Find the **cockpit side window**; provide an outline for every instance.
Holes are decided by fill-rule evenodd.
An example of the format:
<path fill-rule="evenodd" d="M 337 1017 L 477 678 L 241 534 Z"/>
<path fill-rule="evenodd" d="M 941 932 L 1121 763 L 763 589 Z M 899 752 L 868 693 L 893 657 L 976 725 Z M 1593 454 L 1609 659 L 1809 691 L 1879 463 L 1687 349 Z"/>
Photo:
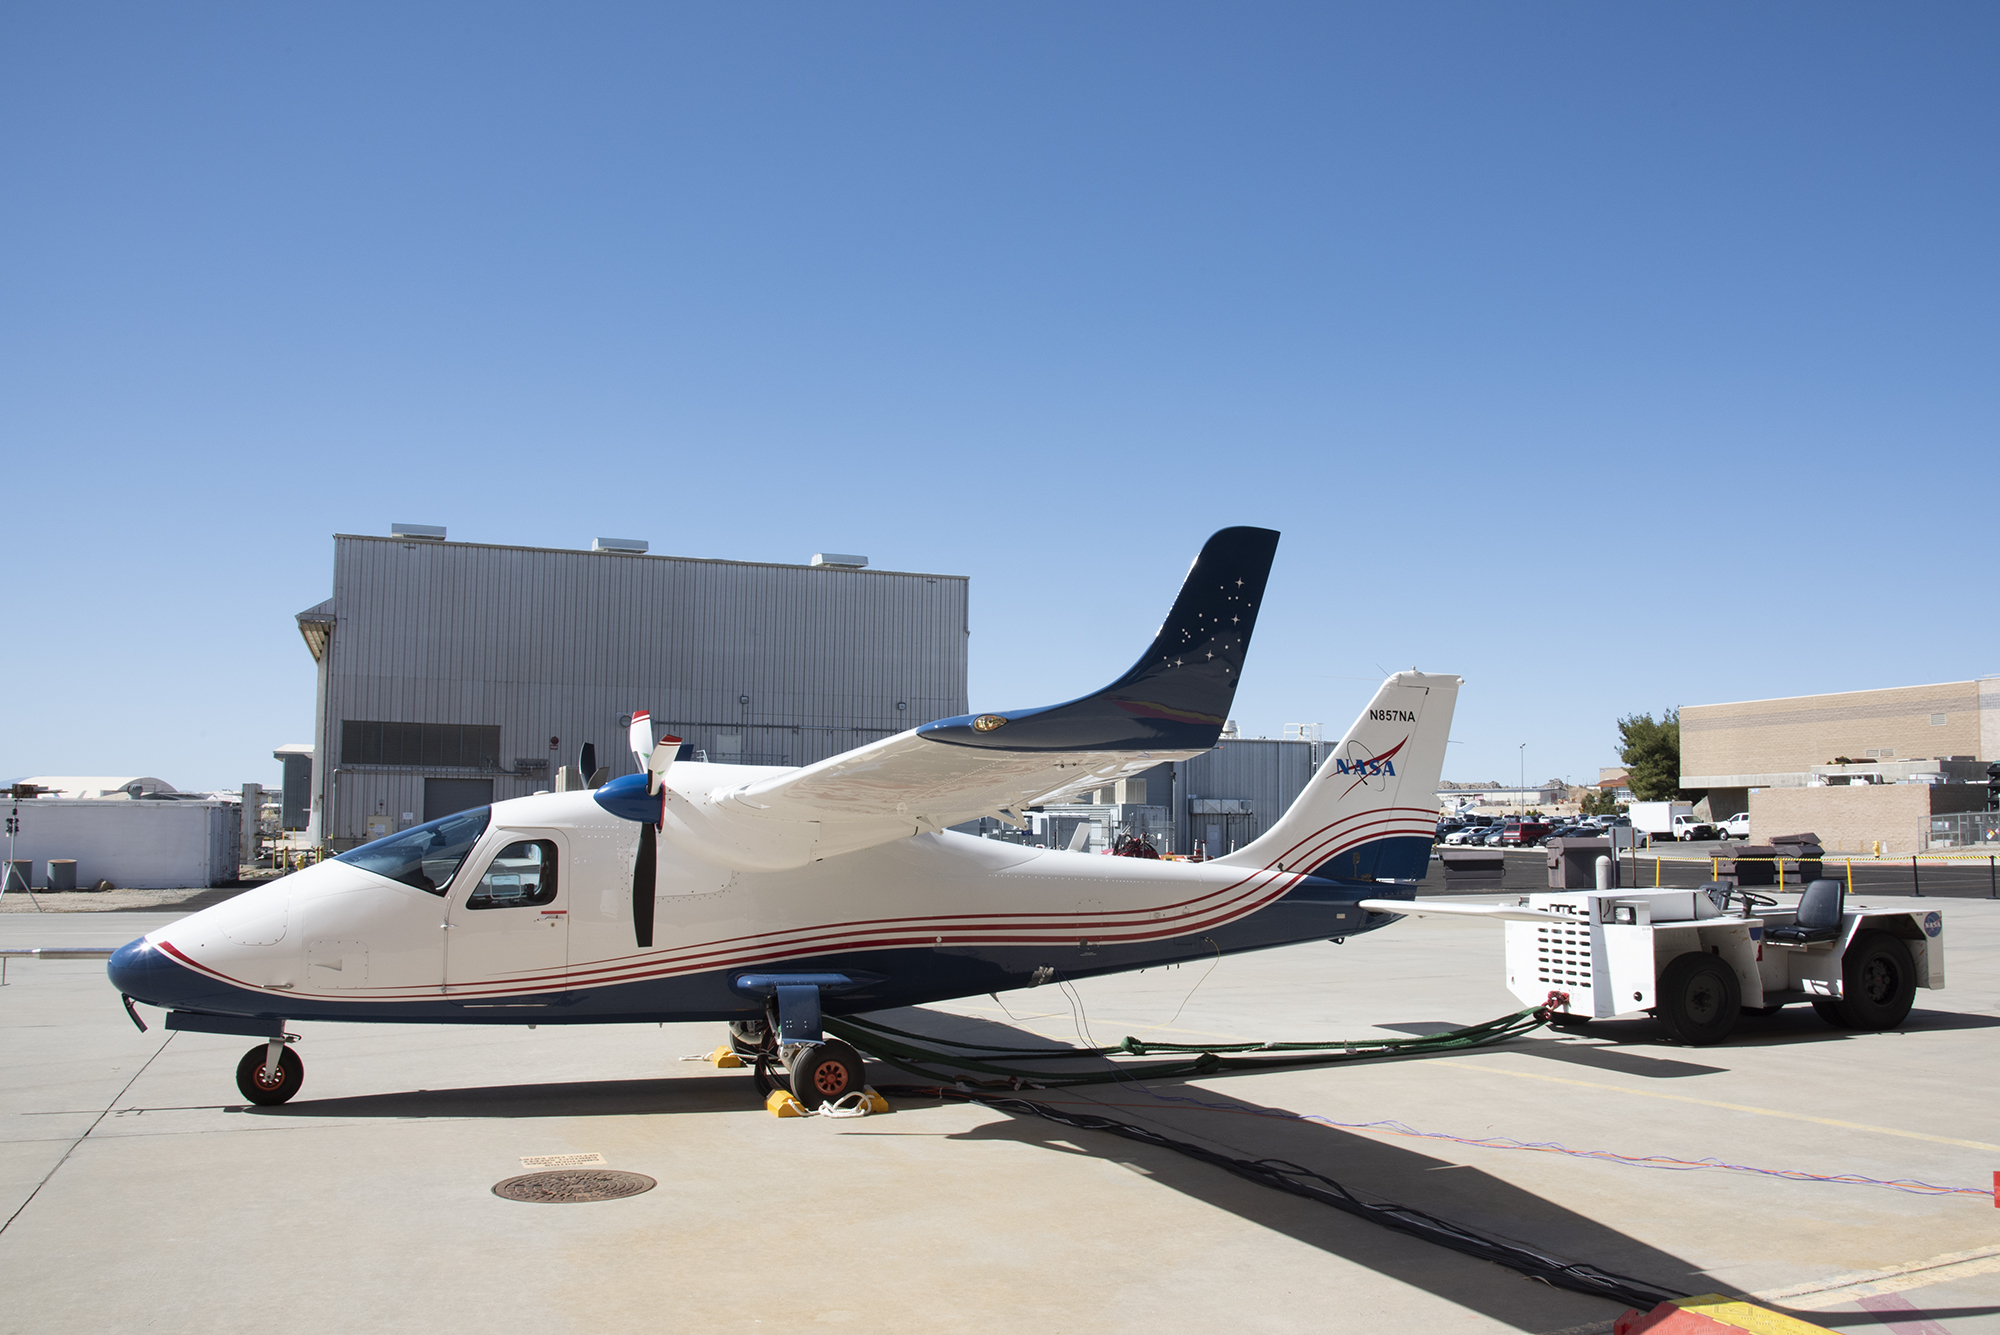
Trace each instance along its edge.
<path fill-rule="evenodd" d="M 338 855 L 335 860 L 354 865 L 397 882 L 440 896 L 446 892 L 454 875 L 490 821 L 491 807 L 479 807 L 419 825 Z"/>
<path fill-rule="evenodd" d="M 467 899 L 465 908 L 472 910 L 518 907 L 553 903 L 557 893 L 557 849 L 553 840 L 514 841 L 501 849 Z"/>

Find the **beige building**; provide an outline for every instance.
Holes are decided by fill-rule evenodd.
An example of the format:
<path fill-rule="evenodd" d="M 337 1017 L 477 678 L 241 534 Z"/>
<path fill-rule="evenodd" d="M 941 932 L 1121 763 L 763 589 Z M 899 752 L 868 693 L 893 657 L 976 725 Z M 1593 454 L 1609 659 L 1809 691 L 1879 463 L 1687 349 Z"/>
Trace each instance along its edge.
<path fill-rule="evenodd" d="M 1710 813 L 1718 819 L 1748 809 L 1754 840 L 1805 829 L 1818 833 L 1829 848 L 1867 849 L 1879 840 L 1892 852 L 1918 851 L 1927 845 L 1934 815 L 1980 811 L 1986 804 L 1986 765 L 2000 759 L 2000 676 L 1971 681 L 1684 707 L 1680 710 L 1682 787 L 1709 790 Z"/>

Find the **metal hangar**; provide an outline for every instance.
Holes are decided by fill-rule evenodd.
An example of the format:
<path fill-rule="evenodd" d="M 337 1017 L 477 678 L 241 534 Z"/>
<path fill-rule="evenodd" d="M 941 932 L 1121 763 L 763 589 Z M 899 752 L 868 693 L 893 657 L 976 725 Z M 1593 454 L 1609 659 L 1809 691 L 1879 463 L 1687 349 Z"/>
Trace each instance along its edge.
<path fill-rule="evenodd" d="M 554 775 L 589 743 L 613 775 L 632 771 L 624 721 L 639 707 L 714 762 L 801 766 L 926 721 L 967 712 L 968 580 L 963 576 L 871 570 L 863 557 L 826 554 L 800 565 L 649 555 L 644 542 L 602 538 L 586 551 L 446 541 L 443 528 L 399 523 L 388 537 L 336 534 L 332 596 L 296 617 L 318 669 L 310 835 L 337 851 L 449 812 L 554 787 Z"/>

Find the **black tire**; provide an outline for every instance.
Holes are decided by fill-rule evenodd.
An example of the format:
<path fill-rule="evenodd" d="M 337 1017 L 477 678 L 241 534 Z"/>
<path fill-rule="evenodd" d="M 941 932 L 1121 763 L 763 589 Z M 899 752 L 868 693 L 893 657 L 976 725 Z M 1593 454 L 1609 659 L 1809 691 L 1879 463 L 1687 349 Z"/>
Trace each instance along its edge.
<path fill-rule="evenodd" d="M 1854 1027 L 1847 1019 L 1842 1011 L 1839 1003 L 1830 999 L 1815 998 L 1811 1002 L 1812 1007 L 1821 1020 L 1833 1027 L 1840 1029 L 1849 1029 Z"/>
<path fill-rule="evenodd" d="M 1550 1015 L 1547 1023 L 1553 1029 L 1564 1032 L 1583 1032 L 1590 1022 L 1590 1017 L 1557 1012 Z"/>
<path fill-rule="evenodd" d="M 1659 977 L 1657 1015 L 1675 1041 L 1690 1045 L 1706 1045 L 1722 1041 L 1734 1030 L 1740 1014 L 1740 987 L 1733 971 L 1716 956 L 1690 952 L 1674 958 Z"/>
<path fill-rule="evenodd" d="M 801 1104 L 811 1109 L 861 1091 L 864 1085 L 864 1072 L 861 1057 L 851 1046 L 838 1040 L 829 1040 L 823 1043 L 806 1046 L 788 1063 L 792 1093 Z"/>
<path fill-rule="evenodd" d="M 1860 1030 L 1886 1030 L 1899 1026 L 1912 1008 L 1916 983 L 1911 953 L 1901 940 L 1880 930 L 1858 933 L 1843 957 L 1843 997 L 1837 1007 L 1848 1027 Z"/>
<path fill-rule="evenodd" d="M 302 1061 L 290 1046 L 283 1047 L 280 1058 L 277 1084 L 267 1084 L 262 1077 L 267 1051 L 266 1045 L 259 1044 L 248 1051 L 239 1062 L 236 1073 L 236 1080 L 240 1093 L 253 1104 L 268 1106 L 283 1104 L 292 1098 L 301 1086 L 303 1077 Z"/>
<path fill-rule="evenodd" d="M 733 1053 L 740 1058 L 751 1061 L 770 1044 L 770 1029 L 763 1020 L 733 1021 L 728 1022 L 729 1045 Z"/>

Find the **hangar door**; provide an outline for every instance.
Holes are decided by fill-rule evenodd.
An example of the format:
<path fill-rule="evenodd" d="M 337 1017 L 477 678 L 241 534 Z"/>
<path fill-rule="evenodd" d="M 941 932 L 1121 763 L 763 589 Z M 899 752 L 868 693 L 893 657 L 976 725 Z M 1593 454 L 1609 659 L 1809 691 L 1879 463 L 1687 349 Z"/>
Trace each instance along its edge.
<path fill-rule="evenodd" d="M 424 785 L 424 822 L 436 820 L 462 811 L 493 804 L 493 779 L 427 778 Z"/>

